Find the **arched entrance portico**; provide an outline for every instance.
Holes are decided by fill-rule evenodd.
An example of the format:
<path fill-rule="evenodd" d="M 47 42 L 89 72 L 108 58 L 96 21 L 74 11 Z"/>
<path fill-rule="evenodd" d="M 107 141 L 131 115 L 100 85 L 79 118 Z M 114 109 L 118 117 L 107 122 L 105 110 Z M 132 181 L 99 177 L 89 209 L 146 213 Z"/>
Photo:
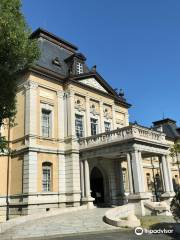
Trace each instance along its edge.
<path fill-rule="evenodd" d="M 91 172 L 90 179 L 91 196 L 96 199 L 95 200 L 94 203 L 98 205 L 101 204 L 103 204 L 105 201 L 104 196 L 105 198 L 104 183 L 104 179 L 103 175 L 101 171 L 98 167 L 94 167 Z"/>

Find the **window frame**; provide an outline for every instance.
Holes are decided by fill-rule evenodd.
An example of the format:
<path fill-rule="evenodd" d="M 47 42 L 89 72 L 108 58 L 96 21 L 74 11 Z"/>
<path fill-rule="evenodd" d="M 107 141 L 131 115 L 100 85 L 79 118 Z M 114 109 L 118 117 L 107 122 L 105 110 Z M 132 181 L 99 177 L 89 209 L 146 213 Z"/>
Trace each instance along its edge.
<path fill-rule="evenodd" d="M 76 63 L 76 73 L 79 74 L 80 74 L 84 73 L 84 70 L 83 63 L 78 61 Z"/>
<path fill-rule="evenodd" d="M 42 165 L 42 192 L 51 192 L 52 190 L 52 163 L 48 162 L 43 162 Z M 44 180 L 44 171 L 46 171 L 45 175 L 46 177 Z"/>
<path fill-rule="evenodd" d="M 99 130 L 99 123 L 97 118 L 91 117 L 90 116 L 90 120 L 91 132 L 91 136 L 94 136 L 98 134 Z M 93 126 L 95 126 L 95 131 L 93 134 L 94 128 L 93 130 Z M 92 120 L 94 121 L 96 122 L 92 122 Z"/>
<path fill-rule="evenodd" d="M 104 128 L 105 132 L 107 132 L 111 131 L 111 122 L 105 121 L 104 122 Z M 106 130 L 106 124 L 109 124 L 109 129 Z"/>
<path fill-rule="evenodd" d="M 53 138 L 54 136 L 54 115 L 53 106 L 49 104 L 45 103 L 42 103 L 41 101 L 40 114 L 40 136 L 43 138 Z M 49 111 L 50 112 L 49 121 L 49 136 L 47 136 L 43 135 L 43 126 L 42 117 L 43 117 L 42 113 L 43 111 L 47 111 L 47 112 Z"/>
<path fill-rule="evenodd" d="M 85 130 L 84 127 L 84 116 L 80 114 L 75 113 L 75 130 L 76 136 L 77 138 L 81 138 L 84 137 Z M 77 126 L 77 121 L 79 121 L 79 123 L 81 118 L 81 127 L 79 124 Z"/>

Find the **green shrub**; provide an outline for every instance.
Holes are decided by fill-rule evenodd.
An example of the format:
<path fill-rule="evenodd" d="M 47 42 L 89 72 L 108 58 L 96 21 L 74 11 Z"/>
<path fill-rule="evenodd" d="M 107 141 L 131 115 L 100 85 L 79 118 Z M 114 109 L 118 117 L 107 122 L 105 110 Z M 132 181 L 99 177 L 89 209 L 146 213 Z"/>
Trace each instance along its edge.
<path fill-rule="evenodd" d="M 178 191 L 172 201 L 170 206 L 172 214 L 176 222 L 180 222 L 180 190 L 179 193 Z"/>

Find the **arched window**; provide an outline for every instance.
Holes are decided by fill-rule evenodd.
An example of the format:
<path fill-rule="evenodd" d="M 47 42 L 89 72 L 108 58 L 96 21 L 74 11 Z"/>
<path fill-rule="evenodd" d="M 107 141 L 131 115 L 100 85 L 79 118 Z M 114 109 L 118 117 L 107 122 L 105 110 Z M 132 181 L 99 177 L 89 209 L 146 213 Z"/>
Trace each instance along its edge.
<path fill-rule="evenodd" d="M 52 185 L 52 164 L 48 162 L 44 162 L 42 165 L 42 188 L 43 192 L 47 192 L 51 191 Z"/>

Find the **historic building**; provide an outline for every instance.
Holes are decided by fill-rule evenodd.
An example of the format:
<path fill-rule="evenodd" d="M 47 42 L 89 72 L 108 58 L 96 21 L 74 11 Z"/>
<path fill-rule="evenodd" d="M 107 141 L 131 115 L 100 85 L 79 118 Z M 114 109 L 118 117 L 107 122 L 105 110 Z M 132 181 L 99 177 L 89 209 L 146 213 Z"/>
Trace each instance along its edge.
<path fill-rule="evenodd" d="M 82 53 L 78 52 L 78 48 L 72 44 L 42 29 L 38 29 L 32 34 L 31 38 L 37 38 L 41 52 L 41 57 L 31 69 L 19 79 L 17 97 L 17 113 L 14 127 L 10 128 L 6 127 L 1 129 L 1 134 L 9 137 L 12 152 L 10 156 L 3 152 L 0 157 L 0 219 L 4 221 L 8 208 L 10 217 L 42 211 L 48 211 L 53 208 L 76 206 L 86 204 L 90 207 L 94 204 L 117 205 L 132 202 L 136 203 L 140 214 L 146 214 L 145 202 L 151 201 L 168 200 L 174 195 L 173 180 L 179 183 L 178 163 L 169 157 L 169 147 L 180 135 L 174 121 L 169 119 L 155 122 L 153 129 L 129 123 L 128 109 L 131 105 L 127 103 L 123 93 L 114 91 L 97 71 L 95 66 L 90 69 L 86 64 L 86 58 Z M 168 123 L 172 127 L 167 127 Z"/>

